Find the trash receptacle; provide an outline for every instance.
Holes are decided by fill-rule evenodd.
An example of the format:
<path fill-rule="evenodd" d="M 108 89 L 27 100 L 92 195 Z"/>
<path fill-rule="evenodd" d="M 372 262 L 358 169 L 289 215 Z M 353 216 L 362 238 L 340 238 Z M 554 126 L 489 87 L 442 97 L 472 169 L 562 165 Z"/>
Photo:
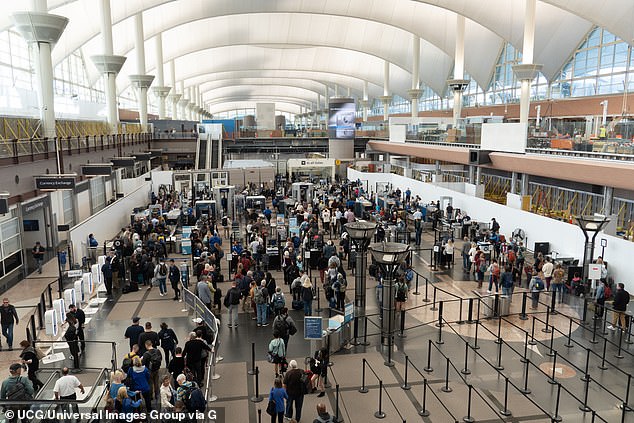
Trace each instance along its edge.
<path fill-rule="evenodd" d="M 482 297 L 482 315 L 486 318 L 490 318 L 495 316 L 495 297 L 494 295 L 490 295 L 488 296 Z"/>
<path fill-rule="evenodd" d="M 500 296 L 499 299 L 499 316 L 508 316 L 510 311 L 510 307 L 511 299 L 509 296 Z"/>

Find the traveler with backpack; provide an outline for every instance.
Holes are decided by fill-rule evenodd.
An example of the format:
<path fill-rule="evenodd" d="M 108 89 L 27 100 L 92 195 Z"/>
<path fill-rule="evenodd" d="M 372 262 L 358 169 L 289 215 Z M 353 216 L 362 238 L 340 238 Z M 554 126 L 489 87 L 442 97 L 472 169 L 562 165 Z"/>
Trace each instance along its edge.
<path fill-rule="evenodd" d="M 262 280 L 260 286 L 254 289 L 254 301 L 256 305 L 257 313 L 257 327 L 263 327 L 268 326 L 268 314 L 267 316 L 268 308 L 268 302 L 269 294 L 266 288 L 266 280 Z"/>
<path fill-rule="evenodd" d="M 152 346 L 155 348 L 159 346 L 160 340 L 158 334 L 152 330 L 152 326 L 151 322 L 145 322 L 145 329 L 139 336 L 137 342 L 136 342 L 139 348 L 139 353 L 138 351 L 139 356 L 144 356 L 146 349 L 145 347 L 147 339 L 152 341 Z"/>
<path fill-rule="evenodd" d="M 133 366 L 128 371 L 127 376 L 130 390 L 140 392 L 144 399 L 146 408 L 148 412 L 152 410 L 151 379 L 150 370 L 143 364 L 141 359 L 138 356 L 133 358 Z"/>
<path fill-rule="evenodd" d="M 167 368 L 169 373 L 172 375 L 173 383 L 176 388 L 176 380 L 178 376 L 184 371 L 185 367 L 185 363 L 184 359 L 182 355 L 183 351 L 181 347 L 176 347 L 174 356 L 171 360 Z"/>
<path fill-rule="evenodd" d="M 303 302 L 304 316 L 312 316 L 312 312 L 313 290 L 312 284 L 310 278 L 306 277 L 303 282 L 301 289 L 301 298 Z"/>
<path fill-rule="evenodd" d="M 33 399 L 34 395 L 34 389 L 30 380 L 26 377 L 21 375 L 23 367 L 20 363 L 12 363 L 9 368 L 10 376 L 2 382 L 0 389 L 0 398 L 4 400 L 11 400 L 16 401 L 21 400 L 28 401 Z M 28 409 L 28 406 L 11 406 L 6 408 L 14 412 L 14 417 L 8 421 L 13 422 L 21 421 L 17 417 L 18 410 L 23 410 Z M 23 423 L 27 421 L 26 419 L 22 419 Z"/>
<path fill-rule="evenodd" d="M 489 285 L 487 291 L 489 293 L 493 292 L 491 290 L 493 283 L 495 286 L 495 290 L 497 294 L 499 288 L 500 268 L 498 264 L 497 259 L 492 259 L 490 264 L 487 270 L 490 274 L 489 279 Z"/>
<path fill-rule="evenodd" d="M 275 375 L 282 374 L 284 369 L 282 365 L 286 362 L 286 353 L 285 344 L 283 340 L 279 331 L 273 331 L 273 338 L 270 342 L 268 346 L 269 362 L 273 363 L 274 367 Z"/>
<path fill-rule="evenodd" d="M 285 306 L 280 311 L 279 315 L 274 318 L 273 325 L 273 332 L 278 331 L 285 344 L 285 351 L 288 352 L 288 344 L 290 336 L 291 336 L 297 333 L 297 328 L 294 321 L 288 314 L 288 310 Z"/>
<path fill-rule="evenodd" d="M 614 295 L 613 308 L 613 317 L 612 324 L 606 327 L 611 330 L 616 330 L 617 322 L 621 330 L 626 331 L 626 322 L 625 313 L 628 304 L 630 300 L 630 295 L 624 288 L 624 283 L 618 283 L 616 291 Z"/>
<path fill-rule="evenodd" d="M 602 319 L 604 314 L 604 306 L 606 298 L 605 293 L 605 285 L 602 281 L 598 281 L 597 288 L 595 294 L 595 312 L 594 319 Z"/>
<path fill-rule="evenodd" d="M 532 302 L 531 309 L 535 310 L 538 308 L 539 300 L 540 293 L 545 289 L 545 285 L 542 277 L 544 275 L 540 272 L 534 271 L 528 288 L 531 293 L 531 298 Z"/>
<path fill-rule="evenodd" d="M 105 262 L 101 267 L 101 271 L 103 275 L 104 279 L 104 283 L 106 288 L 107 295 L 111 295 L 112 293 L 113 270 L 111 263 L 111 257 L 106 257 Z"/>
<path fill-rule="evenodd" d="M 208 345 L 202 338 L 203 334 L 202 330 L 198 329 L 195 332 L 195 338 L 186 342 L 184 347 L 183 354 L 185 358 L 185 364 L 194 374 L 197 383 L 200 385 L 203 379 L 204 373 L 204 361 L 211 352 L 211 349 Z"/>
<path fill-rule="evenodd" d="M 24 340 L 19 343 L 23 350 L 20 355 L 20 359 L 22 360 L 22 364 L 28 365 L 28 376 L 29 380 L 33 383 L 34 389 L 38 390 L 45 385 L 37 378 L 37 372 L 39 368 L 39 364 L 40 357 L 44 357 L 42 351 L 34 348 L 28 340 Z"/>
<path fill-rule="evenodd" d="M 276 287 L 275 292 L 272 296 L 271 299 L 271 306 L 273 310 L 274 316 L 278 316 L 282 310 L 283 309 L 285 308 L 285 298 L 283 293 L 282 292 L 281 287 Z"/>
<path fill-rule="evenodd" d="M 509 298 L 509 301 L 512 301 L 512 296 L 514 285 L 513 280 L 513 276 L 510 264 L 506 264 L 504 272 L 500 275 L 500 284 L 502 288 L 502 295 Z"/>
<path fill-rule="evenodd" d="M 407 285 L 403 279 L 399 279 L 395 286 L 395 312 L 399 312 L 404 309 L 404 306 L 407 299 L 408 289 Z"/>
<path fill-rule="evenodd" d="M 343 310 L 345 305 L 345 292 L 347 287 L 347 283 L 342 273 L 338 273 L 336 279 L 332 285 L 332 288 L 334 292 L 335 308 L 340 309 L 338 310 Z"/>
<path fill-rule="evenodd" d="M 315 352 L 314 357 L 311 361 L 311 370 L 313 374 L 311 381 L 311 384 L 313 388 L 313 391 L 319 389 L 320 391 L 317 397 L 321 397 L 325 396 L 325 388 L 324 383 L 327 376 L 329 361 L 329 353 L 328 348 L 324 347 Z"/>
<path fill-rule="evenodd" d="M 168 268 L 164 261 L 161 259 L 160 263 L 155 267 L 154 272 L 154 278 L 158 281 L 159 291 L 161 297 L 167 295 L 166 281 L 168 273 Z"/>
<path fill-rule="evenodd" d="M 202 412 L 206 411 L 206 400 L 202 391 L 197 383 L 192 381 L 188 381 L 186 376 L 184 374 L 180 374 L 177 378 L 176 403 L 180 401 L 185 405 L 185 408 L 189 413 Z M 195 422 L 197 419 L 189 417 L 191 422 Z"/>
<path fill-rule="evenodd" d="M 159 394 L 159 372 L 162 361 L 162 353 L 152 345 L 152 341 L 148 339 L 145 343 L 146 352 L 143 355 L 142 362 L 145 367 L 150 370 L 150 389 L 152 398 L 158 398 Z"/>
<path fill-rule="evenodd" d="M 293 418 L 293 402 L 295 405 L 295 420 L 298 421 L 301 419 L 301 415 L 304 397 L 305 394 L 309 393 L 310 381 L 307 374 L 304 370 L 299 369 L 296 360 L 291 360 L 289 363 L 289 369 L 284 376 L 283 385 L 288 395 L 285 413 L 285 417 L 289 419 Z"/>
<path fill-rule="evenodd" d="M 168 277 L 170 281 L 172 288 L 174 291 L 175 295 L 172 300 L 178 301 L 182 301 L 180 298 L 180 288 L 179 290 L 180 276 L 181 278 L 180 272 L 173 259 L 171 259 L 170 262 Z"/>
<path fill-rule="evenodd" d="M 288 400 L 288 396 L 286 391 L 283 387 L 282 379 L 276 377 L 274 381 L 274 385 L 271 389 L 268 399 L 269 403 L 266 410 L 269 415 L 271 415 L 271 423 L 284 423 L 284 413 L 286 409 L 285 405 L 284 400 Z"/>
<path fill-rule="evenodd" d="M 233 327 L 238 328 L 238 316 L 241 294 L 241 292 L 237 285 L 236 281 L 232 281 L 231 288 L 227 292 L 224 302 L 225 307 L 227 307 L 229 311 L 229 320 L 228 327 L 231 328 Z"/>
<path fill-rule="evenodd" d="M 167 323 L 163 322 L 160 324 L 161 329 L 158 334 L 160 342 L 160 346 L 164 349 L 166 368 L 169 364 L 170 360 L 170 354 L 174 358 L 176 345 L 178 344 L 178 339 L 175 333 L 172 329 L 168 327 Z"/>

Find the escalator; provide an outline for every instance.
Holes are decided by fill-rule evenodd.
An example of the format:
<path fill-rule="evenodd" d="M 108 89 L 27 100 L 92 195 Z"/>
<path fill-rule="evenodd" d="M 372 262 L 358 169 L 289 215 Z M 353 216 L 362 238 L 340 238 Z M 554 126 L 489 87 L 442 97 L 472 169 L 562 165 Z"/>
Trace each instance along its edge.
<path fill-rule="evenodd" d="M 93 423 L 101 421 L 108 421 L 103 412 L 104 402 L 108 392 L 110 369 L 97 369 L 85 368 L 81 374 L 76 374 L 84 386 L 85 394 L 78 393 L 78 400 L 54 400 L 54 385 L 61 376 L 61 371 L 56 369 L 45 369 L 39 372 L 38 377 L 45 384 L 36 394 L 34 400 L 24 401 L 18 401 L 0 400 L 0 423 L 9 423 L 16 420 L 9 419 L 17 414 L 28 418 L 31 423 L 51 423 L 55 422 L 66 423 Z M 79 413 L 72 417 L 71 413 Z"/>

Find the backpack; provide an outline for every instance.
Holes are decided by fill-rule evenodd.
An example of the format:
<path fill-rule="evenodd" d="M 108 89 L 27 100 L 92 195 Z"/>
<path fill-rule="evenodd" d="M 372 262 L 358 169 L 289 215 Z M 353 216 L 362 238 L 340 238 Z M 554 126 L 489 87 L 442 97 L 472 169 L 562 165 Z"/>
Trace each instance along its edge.
<path fill-rule="evenodd" d="M 542 291 L 544 288 L 544 284 L 542 280 L 540 279 L 536 279 L 535 284 L 534 286 L 537 291 Z"/>
<path fill-rule="evenodd" d="M 240 296 L 241 298 L 240 291 L 236 288 L 231 290 L 230 291 L 230 305 L 238 305 L 240 302 Z"/>
<path fill-rule="evenodd" d="M 159 274 L 162 276 L 166 276 L 167 274 L 167 266 L 166 268 L 165 264 L 161 264 L 159 268 Z"/>
<path fill-rule="evenodd" d="M 254 292 L 254 299 L 256 304 L 264 304 L 265 300 L 263 292 L 263 288 L 259 287 L 257 287 Z"/>
<path fill-rule="evenodd" d="M 153 350 L 149 350 L 150 356 L 150 370 L 153 371 L 157 371 L 160 369 L 162 361 L 162 356 L 161 352 L 157 349 L 151 349 Z"/>
<path fill-rule="evenodd" d="M 486 262 L 483 261 L 481 265 L 480 263 L 479 271 L 482 273 L 485 273 L 487 269 Z"/>
<path fill-rule="evenodd" d="M 130 356 L 129 357 L 129 353 L 123 360 L 121 368 L 125 374 L 126 373 L 127 373 L 130 368 L 132 367 L 132 363 L 133 357 L 135 357 L 138 355 Z"/>
<path fill-rule="evenodd" d="M 284 337 L 290 334 L 289 328 L 290 326 L 287 321 L 286 318 L 282 318 L 278 317 L 274 320 L 273 330 L 275 331 L 279 331 L 281 337 Z"/>
<path fill-rule="evenodd" d="M 407 270 L 405 273 L 405 279 L 409 282 L 411 282 L 412 281 L 414 277 L 414 273 L 412 269 L 407 269 Z"/>
<path fill-rule="evenodd" d="M 273 300 L 274 308 L 276 309 L 280 309 L 284 308 L 285 304 L 285 300 L 284 296 L 280 293 L 276 293 L 274 296 Z"/>
<path fill-rule="evenodd" d="M 611 298 L 612 296 L 612 290 L 609 285 L 605 284 L 604 289 L 604 298 L 607 299 Z"/>
<path fill-rule="evenodd" d="M 310 391 L 310 379 L 308 373 L 305 371 L 303 371 L 300 377 L 301 387 L 302 394 L 307 395 Z"/>
<path fill-rule="evenodd" d="M 26 386 L 24 382 L 22 382 L 23 378 L 19 376 L 15 384 L 7 391 L 6 395 L 6 399 L 14 401 L 27 400 L 33 400 L 33 396 L 26 391 Z"/>
<path fill-rule="evenodd" d="M 407 286 L 405 283 L 398 283 L 396 288 L 396 300 L 400 302 L 404 302 L 406 300 Z"/>
<path fill-rule="evenodd" d="M 191 412 L 204 412 L 207 406 L 207 402 L 201 389 L 197 387 L 191 390 L 190 393 L 188 402 L 186 404 L 186 408 Z"/>
<path fill-rule="evenodd" d="M 226 216 L 223 216 L 221 220 L 221 225 L 224 226 L 228 226 L 228 220 Z"/>

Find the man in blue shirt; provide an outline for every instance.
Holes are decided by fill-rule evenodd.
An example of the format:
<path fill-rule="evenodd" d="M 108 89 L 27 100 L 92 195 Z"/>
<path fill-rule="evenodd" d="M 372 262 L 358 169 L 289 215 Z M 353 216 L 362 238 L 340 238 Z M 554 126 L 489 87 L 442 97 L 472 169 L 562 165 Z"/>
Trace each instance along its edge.
<path fill-rule="evenodd" d="M 270 223 L 272 212 L 268 206 L 267 206 L 263 212 L 264 215 L 269 223 Z"/>

